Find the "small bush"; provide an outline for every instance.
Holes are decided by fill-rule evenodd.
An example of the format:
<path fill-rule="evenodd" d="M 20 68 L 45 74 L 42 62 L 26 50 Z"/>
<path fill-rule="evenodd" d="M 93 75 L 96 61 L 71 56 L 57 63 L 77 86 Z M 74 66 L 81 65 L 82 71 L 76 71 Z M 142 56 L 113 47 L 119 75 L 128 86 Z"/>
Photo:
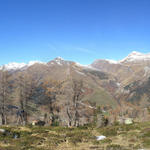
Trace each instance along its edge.
<path fill-rule="evenodd" d="M 141 131 L 142 137 L 150 137 L 150 128 L 147 128 Z"/>
<path fill-rule="evenodd" d="M 109 127 L 110 128 L 104 128 L 104 129 L 100 131 L 102 135 L 109 136 L 116 136 L 117 134 L 117 128 L 113 128 Z"/>
<path fill-rule="evenodd" d="M 150 138 L 144 138 L 143 141 L 143 146 L 147 148 L 150 148 Z"/>
<path fill-rule="evenodd" d="M 121 145 L 112 144 L 110 146 L 109 144 L 106 148 L 106 150 L 123 150 L 123 147 L 119 146 Z"/>
<path fill-rule="evenodd" d="M 112 143 L 112 140 L 107 138 L 107 139 L 102 140 L 101 143 L 108 143 L 108 144 Z"/>
<path fill-rule="evenodd" d="M 59 126 L 59 121 L 54 121 L 52 124 L 52 126 Z"/>

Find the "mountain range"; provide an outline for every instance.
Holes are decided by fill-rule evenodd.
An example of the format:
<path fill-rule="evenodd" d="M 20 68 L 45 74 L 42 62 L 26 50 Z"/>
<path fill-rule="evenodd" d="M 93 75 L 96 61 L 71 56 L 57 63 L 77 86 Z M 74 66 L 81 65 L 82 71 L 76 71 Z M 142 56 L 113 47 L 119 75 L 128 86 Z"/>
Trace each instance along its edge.
<path fill-rule="evenodd" d="M 136 64 L 136 63 L 149 61 L 150 59 L 150 53 L 146 54 L 145 54 L 138 52 L 135 51 L 131 52 L 128 56 L 123 59 L 118 61 L 106 59 L 99 59 L 93 62 L 92 65 L 90 64 L 89 66 L 88 64 L 87 67 L 90 66 L 92 66 L 93 64 L 99 62 L 97 61 L 102 61 L 102 62 L 104 61 L 110 64 L 123 64 L 121 65 L 126 64 L 131 63 L 131 62 Z M 3 65 L 7 68 L 6 69 L 10 70 L 14 70 L 21 69 L 27 67 L 29 67 L 37 63 L 38 64 L 45 64 L 45 65 L 49 63 L 48 61 L 48 63 L 39 61 L 31 61 L 28 63 L 18 63 L 14 62 Z M 66 61 L 63 58 L 59 57 L 58 57 L 53 60 L 54 64 L 56 63 L 60 65 L 61 65 L 61 61 Z M 87 65 L 85 65 L 82 65 L 78 63 L 75 63 L 81 66 L 85 66 Z M 51 64 L 53 64 L 52 62 Z"/>
<path fill-rule="evenodd" d="M 103 59 L 99 59 L 95 60 L 92 64 L 88 65 L 82 65 L 76 62 L 71 61 L 67 61 L 59 57 L 46 63 L 38 61 L 32 61 L 27 64 L 23 63 L 10 63 L 0 67 L 1 70 L 5 69 L 12 74 L 12 81 L 16 82 L 18 77 L 20 73 L 25 74 L 29 74 L 38 86 L 37 91 L 34 96 L 34 103 L 40 114 L 32 116 L 32 120 L 40 116 L 42 118 L 44 113 L 48 110 L 47 105 L 45 102 L 45 98 L 42 92 L 41 87 L 41 83 L 49 79 L 53 80 L 62 81 L 66 81 L 65 86 L 65 95 L 57 98 L 57 104 L 60 109 L 59 113 L 63 119 L 64 125 L 68 117 L 66 112 L 68 100 L 69 102 L 72 99 L 68 97 L 68 93 L 71 92 L 71 86 L 69 82 L 71 78 L 83 82 L 84 97 L 80 103 L 80 108 L 79 112 L 81 116 L 82 124 L 87 123 L 88 118 L 91 113 L 93 107 L 101 106 L 103 110 L 108 112 L 111 120 L 114 120 L 116 116 L 121 116 L 122 114 L 127 117 L 133 117 L 140 120 L 149 120 L 150 118 L 149 112 L 150 104 L 150 54 L 144 54 L 134 51 L 122 60 L 118 61 Z M 11 105 L 19 105 L 16 96 Z M 16 95 L 16 86 L 15 89 L 12 95 Z"/>

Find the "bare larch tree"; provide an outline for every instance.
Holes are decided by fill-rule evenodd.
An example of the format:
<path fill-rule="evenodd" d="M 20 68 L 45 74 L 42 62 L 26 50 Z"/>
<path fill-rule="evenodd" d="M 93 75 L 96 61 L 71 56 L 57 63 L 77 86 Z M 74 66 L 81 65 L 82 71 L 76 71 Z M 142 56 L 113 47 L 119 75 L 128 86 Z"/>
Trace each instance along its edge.
<path fill-rule="evenodd" d="M 57 108 L 56 108 L 54 103 L 56 102 L 57 98 L 57 96 L 62 94 L 61 90 L 63 85 L 64 81 L 58 81 L 50 79 L 48 79 L 44 81 L 42 87 L 43 85 L 44 92 L 47 98 L 46 97 L 49 109 L 49 124 L 53 125 L 53 124 L 55 121 L 55 116 L 54 111 L 57 110 L 59 111 L 57 106 Z"/>
<path fill-rule="evenodd" d="M 18 114 L 18 122 L 19 122 L 24 125 L 28 123 L 28 119 L 29 111 L 30 111 L 29 104 L 31 101 L 32 100 L 35 88 L 35 82 L 29 74 L 20 74 L 18 79 L 18 83 L 19 97 L 20 108 Z"/>
<path fill-rule="evenodd" d="M 10 92 L 10 86 L 9 88 L 10 84 L 10 76 L 8 72 L 5 68 L 6 67 L 3 67 L 0 73 L 0 112 L 2 121 L 2 125 L 8 124 L 7 123 L 7 108 L 9 100 Z"/>

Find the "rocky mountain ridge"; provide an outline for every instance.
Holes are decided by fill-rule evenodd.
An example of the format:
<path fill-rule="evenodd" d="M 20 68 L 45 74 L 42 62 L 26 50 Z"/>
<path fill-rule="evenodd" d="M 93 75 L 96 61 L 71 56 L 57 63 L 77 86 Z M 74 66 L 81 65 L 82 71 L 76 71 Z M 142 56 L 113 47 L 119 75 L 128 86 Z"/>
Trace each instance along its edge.
<path fill-rule="evenodd" d="M 93 65 L 101 61 L 102 62 L 103 62 L 116 65 L 122 65 L 127 64 L 132 62 L 133 63 L 138 63 L 143 62 L 150 61 L 150 53 L 146 54 L 145 54 L 138 52 L 135 51 L 131 52 L 128 56 L 123 59 L 118 61 L 106 59 L 99 59 L 95 60 L 92 64 L 88 65 L 84 65 L 77 63 L 76 64 L 81 66 L 88 67 L 93 67 Z M 2 65 L 8 70 L 15 70 L 29 67 L 35 64 L 49 64 L 53 65 L 51 64 L 56 64 L 60 65 L 65 62 L 74 62 L 72 61 L 67 61 L 60 57 L 58 57 L 53 60 L 49 62 L 33 61 L 28 62 L 30 63 L 20 63 L 14 62 Z M 1 67 L 2 69 L 2 66 Z"/>

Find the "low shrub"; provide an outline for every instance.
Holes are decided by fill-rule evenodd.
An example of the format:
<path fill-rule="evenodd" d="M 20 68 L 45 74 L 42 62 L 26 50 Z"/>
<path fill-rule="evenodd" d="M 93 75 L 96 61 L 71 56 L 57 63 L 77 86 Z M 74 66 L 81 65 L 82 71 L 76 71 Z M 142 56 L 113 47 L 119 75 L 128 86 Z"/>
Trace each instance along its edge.
<path fill-rule="evenodd" d="M 123 150 L 123 147 L 119 145 L 115 144 L 110 144 L 112 145 L 107 145 L 106 150 Z"/>
<path fill-rule="evenodd" d="M 143 141 L 143 146 L 146 148 L 150 148 L 150 138 L 144 138 Z"/>
<path fill-rule="evenodd" d="M 113 127 L 108 127 L 110 128 L 105 128 L 99 132 L 101 133 L 101 134 L 105 136 L 116 136 L 117 134 L 117 128 Z"/>

